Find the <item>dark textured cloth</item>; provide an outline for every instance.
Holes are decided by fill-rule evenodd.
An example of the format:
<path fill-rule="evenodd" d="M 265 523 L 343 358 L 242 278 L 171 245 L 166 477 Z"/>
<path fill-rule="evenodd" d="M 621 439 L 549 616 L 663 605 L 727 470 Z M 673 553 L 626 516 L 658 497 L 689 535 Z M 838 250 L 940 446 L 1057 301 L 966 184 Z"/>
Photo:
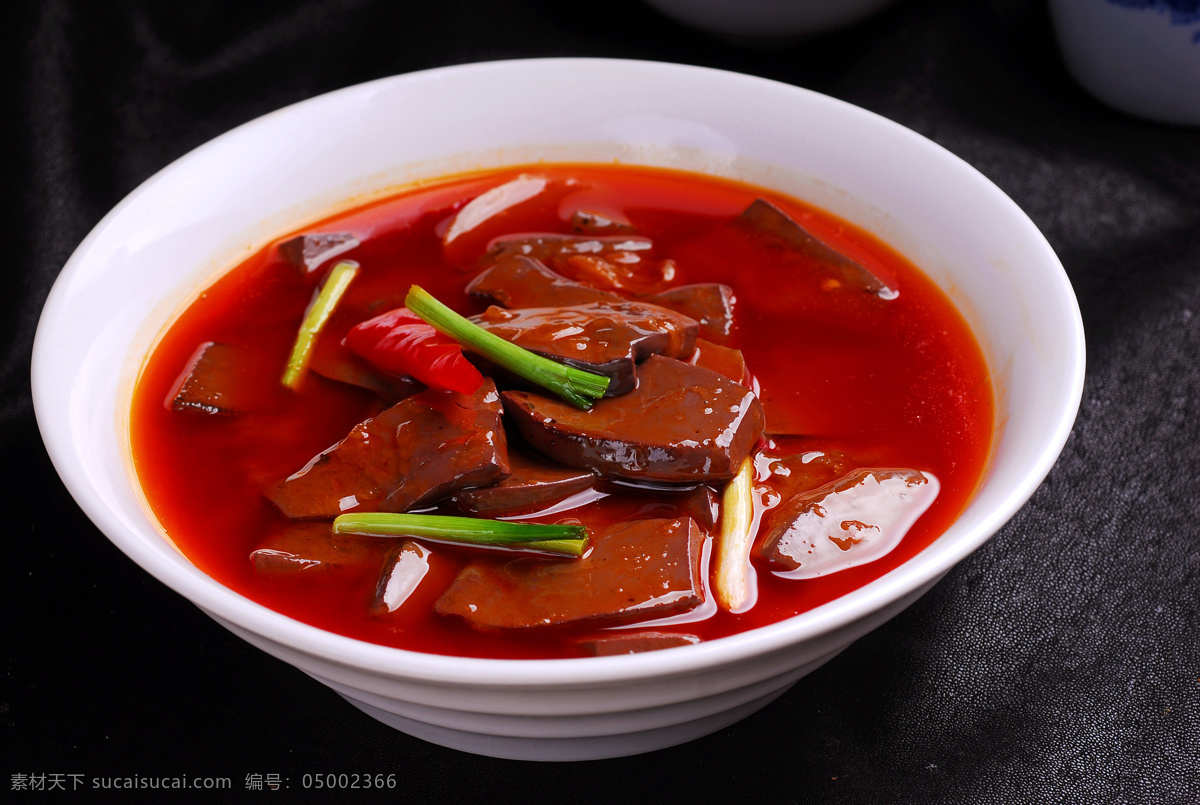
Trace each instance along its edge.
<path fill-rule="evenodd" d="M 1200 803 L 1200 130 L 1142 122 L 1099 105 L 1072 81 L 1059 59 L 1044 5 L 1033 0 L 904 0 L 858 26 L 815 39 L 767 46 L 724 41 L 677 25 L 634 0 L 597 3 L 356 0 L 173 2 L 27 0 L 10 6 L 5 22 L 5 278 L 0 336 L 4 626 L 3 729 L 0 789 L 7 794 L 23 774 L 71 783 L 102 776 L 219 775 L 243 794 L 248 775 L 279 776 L 295 798 L 306 772 L 397 774 L 402 801 L 698 802 L 727 801 L 883 803 Z M 281 106 L 360 81 L 435 66 L 502 58 L 564 55 L 627 57 L 700 64 L 774 78 L 859 104 L 930 137 L 981 170 L 1025 209 L 1059 253 L 1079 297 L 1087 335 L 1088 369 L 1079 420 L 1052 475 L 1014 520 L 917 603 L 748 719 L 704 739 L 648 755 L 594 763 L 534 764 L 480 758 L 426 744 L 376 723 L 303 674 L 242 642 L 124 558 L 81 514 L 55 475 L 36 431 L 29 390 L 29 354 L 39 310 L 63 262 L 106 211 L 153 173 L 214 135 Z"/>

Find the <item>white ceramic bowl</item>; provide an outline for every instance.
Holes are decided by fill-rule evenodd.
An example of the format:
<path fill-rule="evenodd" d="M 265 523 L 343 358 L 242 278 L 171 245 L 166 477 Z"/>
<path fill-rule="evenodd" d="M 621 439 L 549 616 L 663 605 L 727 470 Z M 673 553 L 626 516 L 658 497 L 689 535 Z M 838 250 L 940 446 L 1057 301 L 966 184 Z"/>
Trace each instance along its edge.
<path fill-rule="evenodd" d="M 240 636 L 329 685 L 369 714 L 414 736 L 473 752 L 506 757 L 566 760 L 631 754 L 675 744 L 721 728 L 752 712 L 913 601 L 1006 522 L 1039 485 L 1064 445 L 1080 399 L 1084 360 L 1081 320 L 1069 282 L 1049 245 L 1016 205 L 974 169 L 921 136 L 861 109 L 793 86 L 709 69 L 643 62 L 564 59 L 475 64 L 392 77 L 321 96 L 255 120 L 193 151 L 148 180 L 105 217 L 71 257 L 50 294 L 35 338 L 33 388 L 37 417 L 49 454 L 70 492 L 97 526 L 134 561 Z M 144 357 L 184 301 L 251 250 L 332 210 L 413 180 L 476 168 L 534 161 L 614 160 L 704 171 L 769 186 L 814 202 L 876 233 L 924 269 L 958 304 L 984 346 L 998 396 L 998 438 L 984 484 L 956 524 L 913 560 L 849 595 L 775 625 L 698 645 L 638 655 L 566 660 L 504 661 L 427 655 L 360 642 L 306 625 L 247 600 L 197 570 L 170 545 L 145 507 L 132 471 L 127 425 L 133 385 Z"/>

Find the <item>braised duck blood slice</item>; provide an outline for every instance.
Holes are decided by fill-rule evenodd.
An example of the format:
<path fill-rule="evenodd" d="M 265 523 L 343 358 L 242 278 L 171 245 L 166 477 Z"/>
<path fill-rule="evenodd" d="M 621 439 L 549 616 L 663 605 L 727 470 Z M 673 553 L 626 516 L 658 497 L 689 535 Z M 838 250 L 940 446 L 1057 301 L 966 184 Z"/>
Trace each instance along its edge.
<path fill-rule="evenodd" d="M 500 421 L 502 411 L 494 384 L 488 379 L 474 395 L 431 389 L 420 392 L 356 426 L 344 440 L 314 457 L 305 467 L 268 490 L 268 497 L 290 518 L 331 517 L 351 511 L 403 511 L 438 500 L 463 487 L 488 484 L 509 475 L 505 434 Z"/>
<path fill-rule="evenodd" d="M 346 231 L 336 233 L 326 233 L 304 234 L 280 243 L 278 249 L 281 256 L 290 263 L 306 274 L 314 271 L 327 261 L 360 245 L 360 240 L 353 234 Z"/>
<path fill-rule="evenodd" d="M 466 290 L 471 295 L 507 308 L 525 308 L 580 305 L 608 301 L 617 302 L 624 301 L 625 297 L 568 278 L 556 272 L 541 262 L 524 256 L 510 256 L 481 272 L 468 285 Z M 722 341 L 732 332 L 734 296 L 730 287 L 717 283 L 700 283 L 680 286 L 664 292 L 640 296 L 637 300 L 672 310 L 700 323 L 700 335 L 714 341 Z"/>
<path fill-rule="evenodd" d="M 459 616 L 475 627 L 485 629 L 531 629 L 578 623 L 608 625 L 678 614 L 693 609 L 705 599 L 700 570 L 703 532 L 690 518 L 626 521 L 592 532 L 592 548 L 582 559 L 550 560 L 538 557 L 525 557 L 499 563 L 478 561 L 466 566 L 436 604 L 438 614 Z"/>
<path fill-rule="evenodd" d="M 939 480 L 931 474 L 909 469 L 859 469 L 815 489 L 799 493 L 770 513 L 767 531 L 758 551 L 779 574 L 791 578 L 814 578 L 878 560 L 895 548 L 920 515 L 932 504 L 940 489 Z"/>
<path fill-rule="evenodd" d="M 528 444 L 565 465 L 591 469 L 608 478 L 673 483 L 704 483 L 731 479 L 763 433 L 764 415 L 761 404 L 750 390 L 714 372 L 669 358 L 653 355 L 638 368 L 638 387 L 624 396 L 602 398 L 588 411 L 531 392 L 513 391 L 503 393 L 504 409 Z"/>
<path fill-rule="evenodd" d="M 528 257 L 547 263 L 557 259 L 565 259 L 576 255 L 604 256 L 616 253 L 631 253 L 646 252 L 654 247 L 650 239 L 630 234 L 604 235 L 570 235 L 554 233 L 527 233 L 497 238 L 489 244 L 487 258 L 498 262 L 506 257 L 519 256 Z"/>
<path fill-rule="evenodd" d="M 530 512 L 541 509 L 592 487 L 598 478 L 592 471 L 567 467 L 517 448 L 510 448 L 508 452 L 511 475 L 489 486 L 472 487 L 460 490 L 454 495 L 454 502 L 467 512 L 485 517 L 492 517 Z"/>
<path fill-rule="evenodd" d="M 329 522 L 293 522 L 272 533 L 250 555 L 250 560 L 259 575 L 285 577 L 301 573 L 308 574 L 324 573 L 335 567 L 370 567 L 379 565 L 387 550 L 387 543 L 381 540 L 350 535 L 333 535 Z"/>
<path fill-rule="evenodd" d="M 655 353 L 677 358 L 689 358 L 694 351 L 698 324 L 694 320 L 658 306 L 633 302 L 615 301 L 572 306 L 528 308 L 509 310 L 494 306 L 472 320 L 488 331 L 533 352 L 581 369 L 609 377 L 608 396 L 627 393 L 636 385 L 636 365 Z"/>
<path fill-rule="evenodd" d="M 626 294 L 651 294 L 663 291 L 675 277 L 677 269 L 674 261 L 669 259 L 650 259 L 631 252 L 619 252 L 606 257 L 589 255 L 573 255 L 566 259 L 553 262 L 554 268 L 569 278 L 599 289 Z"/>
<path fill-rule="evenodd" d="M 465 287 L 468 294 L 508 308 L 548 307 L 587 304 L 607 301 L 618 302 L 624 300 L 619 295 L 599 290 L 564 277 L 536 260 L 521 256 L 505 258 L 478 275 Z"/>
<path fill-rule="evenodd" d="M 758 198 L 738 217 L 740 222 L 752 230 L 775 238 L 790 248 L 814 261 L 831 272 L 833 277 L 848 285 L 877 295 L 886 299 L 894 298 L 896 292 L 874 273 L 857 261 L 830 246 L 797 222 L 778 207 L 765 199 Z"/>
<path fill-rule="evenodd" d="M 247 406 L 245 395 L 238 392 L 245 386 L 242 380 L 247 368 L 242 365 L 243 352 L 230 345 L 212 341 L 202 343 L 193 354 L 170 396 L 170 408 L 177 411 L 188 411 L 212 415 L 231 415 L 244 411 Z"/>
<path fill-rule="evenodd" d="M 700 336 L 716 343 L 723 343 L 733 331 L 734 293 L 729 286 L 718 283 L 701 283 L 680 286 L 660 293 L 640 296 L 640 300 L 670 309 L 696 320 L 700 323 Z"/>

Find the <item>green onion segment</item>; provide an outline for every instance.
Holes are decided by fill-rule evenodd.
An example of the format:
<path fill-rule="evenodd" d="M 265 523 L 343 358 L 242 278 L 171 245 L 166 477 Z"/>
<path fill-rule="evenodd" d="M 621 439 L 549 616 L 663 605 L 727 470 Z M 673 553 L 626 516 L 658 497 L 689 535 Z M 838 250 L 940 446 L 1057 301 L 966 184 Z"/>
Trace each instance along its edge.
<path fill-rule="evenodd" d="M 357 273 L 359 266 L 358 262 L 348 260 L 338 262 L 330 271 L 318 294 L 310 305 L 299 330 L 282 379 L 284 385 L 294 390 L 298 387 L 307 367 L 315 340 Z"/>
<path fill-rule="evenodd" d="M 736 612 L 744 611 L 754 603 L 753 571 L 749 557 L 750 549 L 754 534 L 753 475 L 753 464 L 750 458 L 746 458 L 733 479 L 726 484 L 721 503 L 721 521 L 714 544 L 713 558 L 714 564 L 713 584 L 716 601 L 722 610 Z"/>
<path fill-rule="evenodd" d="M 588 533 L 584 526 L 517 522 L 439 515 L 392 513 L 352 513 L 338 516 L 333 520 L 333 533 L 387 537 L 398 536 L 425 538 L 446 542 L 539 551 L 579 558 L 587 548 Z"/>
<path fill-rule="evenodd" d="M 603 396 L 608 386 L 609 378 L 560 363 L 535 354 L 485 330 L 450 309 L 419 286 L 413 284 L 404 302 L 408 309 L 440 332 L 454 339 L 508 370 L 556 394 L 581 409 L 588 409 Z"/>

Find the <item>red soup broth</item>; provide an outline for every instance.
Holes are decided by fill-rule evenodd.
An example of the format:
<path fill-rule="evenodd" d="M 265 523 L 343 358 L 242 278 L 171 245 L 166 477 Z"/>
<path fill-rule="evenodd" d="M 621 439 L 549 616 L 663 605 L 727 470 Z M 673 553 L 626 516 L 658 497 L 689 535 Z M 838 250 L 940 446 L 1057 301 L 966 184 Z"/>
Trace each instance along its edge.
<path fill-rule="evenodd" d="M 455 177 L 420 185 L 297 231 L 355 233 L 363 243 L 347 256 L 361 265 L 359 274 L 319 338 L 338 342 L 356 322 L 399 305 L 414 282 L 466 315 L 484 308 L 463 291 L 490 240 L 503 234 L 570 231 L 570 214 L 580 208 L 631 222 L 637 234 L 653 239 L 653 256 L 676 261 L 676 284 L 719 281 L 735 289 L 735 327 L 728 345 L 742 349 L 771 423 L 802 424 L 802 436 L 778 437 L 775 452 L 846 450 L 857 466 L 914 468 L 934 473 L 941 483 L 940 495 L 894 550 L 877 561 L 806 581 L 783 579 L 757 564 L 757 604 L 741 615 L 701 607 L 701 620 L 648 627 L 714 639 L 785 619 L 857 589 L 909 560 L 945 530 L 968 503 L 986 467 L 994 429 L 994 400 L 985 359 L 964 320 L 938 288 L 907 260 L 868 233 L 822 210 L 757 187 L 683 172 L 616 165 L 541 165 Z M 433 605 L 464 563 L 485 554 L 482 550 L 434 545 L 431 569 L 412 598 L 396 611 L 382 616 L 371 608 L 380 568 L 330 570 L 285 580 L 258 576 L 248 556 L 286 519 L 261 493 L 266 486 L 288 476 L 385 406 L 373 393 L 308 373 L 298 391 L 285 390 L 279 379 L 321 272 L 307 278 L 279 255 L 276 241 L 210 285 L 169 328 L 146 363 L 133 398 L 131 437 L 135 468 L 149 504 L 169 537 L 198 568 L 247 598 L 314 626 L 366 641 L 424 652 L 499 658 L 581 657 L 580 637 L 597 629 L 488 634 L 433 611 Z M 885 305 L 868 293 L 823 294 L 821 276 L 805 274 L 767 247 L 755 251 L 730 234 L 729 222 L 759 196 L 770 200 L 827 243 L 862 263 L 900 293 Z M 238 394 L 250 401 L 245 414 L 227 417 L 169 410 L 172 392 L 199 345 L 209 341 L 239 345 L 250 355 Z M 546 191 L 482 223 L 444 247 L 441 239 L 456 212 L 475 196 L 524 172 L 549 178 Z M 646 490 L 591 503 L 590 519 L 677 516 L 676 497 Z"/>

